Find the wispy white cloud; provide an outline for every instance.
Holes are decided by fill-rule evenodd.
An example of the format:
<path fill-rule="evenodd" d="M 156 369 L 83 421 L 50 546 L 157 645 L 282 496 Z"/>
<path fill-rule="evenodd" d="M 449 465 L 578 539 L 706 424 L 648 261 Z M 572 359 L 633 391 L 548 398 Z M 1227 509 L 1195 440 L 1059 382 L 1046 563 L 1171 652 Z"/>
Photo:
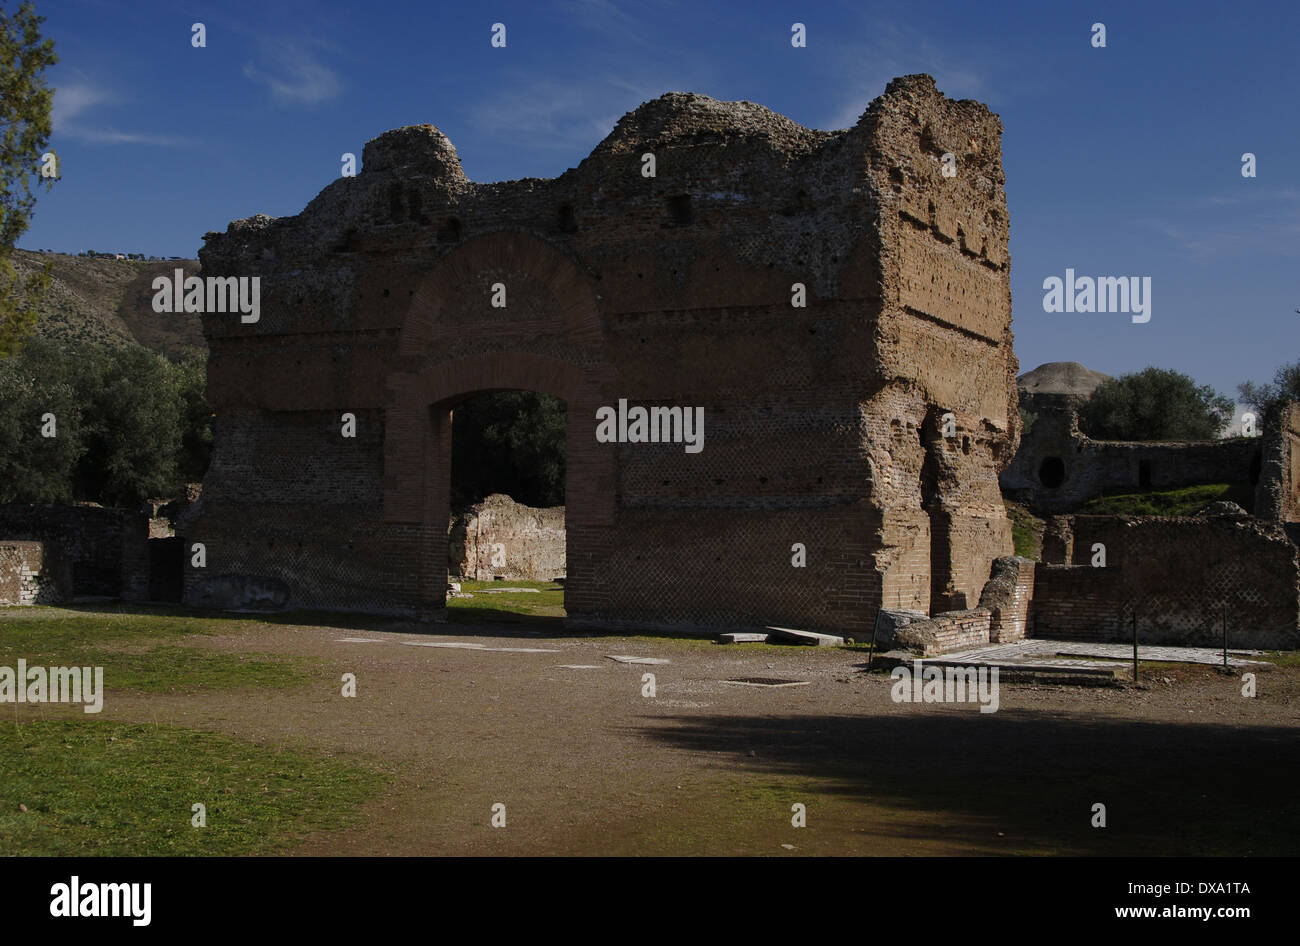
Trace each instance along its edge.
<path fill-rule="evenodd" d="M 1275 205 L 1270 210 L 1232 220 L 1215 221 L 1203 217 L 1190 221 L 1148 218 L 1137 221 L 1139 225 L 1164 237 L 1176 251 L 1197 263 L 1208 263 L 1222 258 L 1268 256 L 1300 259 L 1300 219 L 1293 210 L 1288 214 Z"/>
<path fill-rule="evenodd" d="M 96 105 L 114 101 L 113 97 L 104 87 L 82 82 L 71 82 L 56 87 L 52 105 L 51 116 L 53 131 L 58 132 L 71 120 Z"/>
<path fill-rule="evenodd" d="M 315 105 L 335 97 L 342 91 L 342 84 L 336 72 L 320 61 L 311 45 L 300 40 L 262 41 L 258 64 L 246 63 L 243 68 L 244 77 L 267 86 L 273 100 L 282 105 Z"/>
<path fill-rule="evenodd" d="M 51 112 L 52 134 L 55 139 L 66 138 L 97 144 L 121 144 L 166 147 L 184 147 L 195 143 L 187 137 L 149 132 L 128 132 L 96 124 L 91 125 L 77 119 L 101 106 L 115 106 L 122 103 L 122 97 L 103 85 L 91 82 L 82 78 L 56 86 Z"/>
<path fill-rule="evenodd" d="M 164 147 L 185 147 L 194 144 L 193 140 L 186 137 L 161 134 L 124 132 L 113 129 L 91 129 L 71 127 L 64 133 L 71 137 L 92 143 L 113 144 L 137 144 Z"/>
<path fill-rule="evenodd" d="M 568 80 L 540 79 L 534 76 L 520 76 L 513 89 L 478 104 L 469 115 L 469 122 L 474 131 L 487 137 L 524 143 L 529 147 L 551 149 L 592 148 L 607 136 L 622 115 L 646 100 L 662 94 L 668 88 L 650 83 L 627 80 L 611 75 Z"/>
<path fill-rule="evenodd" d="M 845 91 L 841 103 L 820 125 L 828 130 L 854 126 L 873 100 L 883 93 L 888 82 L 901 75 L 928 73 L 934 77 L 940 91 L 952 98 L 975 98 L 985 101 L 999 97 L 990 84 L 991 57 L 982 51 L 966 47 L 959 50 L 943 50 L 926 34 L 914 28 L 883 19 L 869 20 L 864 16 L 859 27 L 863 40 L 842 43 L 838 54 L 828 58 L 827 65 Z"/>
<path fill-rule="evenodd" d="M 644 47 L 654 46 L 654 42 L 644 18 L 648 15 L 659 16 L 664 6 L 672 5 L 650 0 L 621 4 L 613 0 L 560 0 L 553 9 L 567 22 L 607 39 L 613 44 L 623 45 L 628 44 Z M 660 8 L 657 12 L 651 7 Z"/>

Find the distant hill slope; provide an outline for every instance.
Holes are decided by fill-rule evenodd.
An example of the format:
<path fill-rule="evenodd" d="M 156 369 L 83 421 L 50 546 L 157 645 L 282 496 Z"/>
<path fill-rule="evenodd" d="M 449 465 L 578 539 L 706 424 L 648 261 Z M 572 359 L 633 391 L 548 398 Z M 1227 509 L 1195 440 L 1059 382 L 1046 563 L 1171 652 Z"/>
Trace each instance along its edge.
<path fill-rule="evenodd" d="M 151 282 L 159 275 L 171 275 L 180 267 L 188 277 L 200 272 L 197 260 L 139 261 L 94 258 L 14 250 L 13 262 L 20 275 L 25 276 L 49 261 L 53 263 L 52 281 L 42 304 L 35 334 L 57 340 L 72 340 L 119 347 L 134 343 L 171 357 L 179 356 L 187 346 L 207 350 L 197 313 L 153 313 L 151 303 L 152 297 Z"/>

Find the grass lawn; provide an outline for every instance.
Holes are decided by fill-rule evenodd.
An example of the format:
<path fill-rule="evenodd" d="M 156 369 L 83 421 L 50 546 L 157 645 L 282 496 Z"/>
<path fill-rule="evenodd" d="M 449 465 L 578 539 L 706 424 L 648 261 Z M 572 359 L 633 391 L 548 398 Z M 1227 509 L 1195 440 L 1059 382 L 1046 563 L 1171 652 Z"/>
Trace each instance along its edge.
<path fill-rule="evenodd" d="M 0 856 L 246 854 L 275 852 L 310 831 L 346 824 L 357 805 L 378 791 L 382 777 L 366 769 L 309 752 L 265 747 L 233 737 L 169 726 L 142 725 L 80 714 L 70 721 L 23 720 L 15 703 L 0 724 Z M 178 610 L 99 604 L 97 612 L 58 608 L 16 609 L 0 613 L 0 665 L 14 667 L 21 657 L 31 666 L 103 666 L 107 699 L 115 692 L 174 693 L 238 692 L 252 687 L 291 688 L 316 678 L 318 661 L 310 657 L 221 652 L 187 645 L 207 635 L 232 632 L 250 623 L 251 619 L 207 616 Z M 206 805 L 206 828 L 191 826 L 194 803 Z"/>
<path fill-rule="evenodd" d="M 153 613 L 118 610 L 87 612 L 57 608 L 34 608 L 0 612 L 0 665 L 13 666 L 23 657 L 29 666 L 103 666 L 106 691 L 172 692 L 266 686 L 287 687 L 310 681 L 313 660 L 261 654 L 229 654 L 181 645 L 196 638 L 236 629 L 246 621 L 222 617 L 198 616 L 172 609 Z"/>
<path fill-rule="evenodd" d="M 0 758 L 4 758 L 4 777 L 0 782 L 0 855 L 71 856 L 210 855 L 262 854 L 281 850 L 309 831 L 345 826 L 361 803 L 377 792 L 383 781 L 378 774 L 358 766 L 300 751 L 269 748 L 227 736 L 175 727 L 78 720 L 0 723 Z M 206 827 L 192 826 L 196 802 L 206 806 Z"/>
<path fill-rule="evenodd" d="M 477 581 L 461 580 L 461 590 L 474 597 L 449 597 L 447 601 L 448 622 L 466 624 L 506 622 L 560 628 L 565 614 L 563 585 L 553 582 L 519 581 Z M 504 588 L 535 588 L 538 592 L 500 592 Z"/>
<path fill-rule="evenodd" d="M 1203 484 L 1172 489 L 1105 495 L 1085 503 L 1076 510 L 1076 514 L 1111 515 L 1192 516 L 1213 501 L 1232 501 L 1251 513 L 1254 507 L 1254 488 L 1245 484 Z"/>

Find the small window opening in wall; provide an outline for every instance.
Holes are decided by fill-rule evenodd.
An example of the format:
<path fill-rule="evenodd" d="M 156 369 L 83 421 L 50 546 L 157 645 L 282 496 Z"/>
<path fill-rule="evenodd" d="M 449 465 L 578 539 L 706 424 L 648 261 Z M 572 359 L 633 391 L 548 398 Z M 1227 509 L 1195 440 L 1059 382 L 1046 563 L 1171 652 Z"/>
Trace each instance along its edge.
<path fill-rule="evenodd" d="M 1139 469 L 1138 484 L 1139 488 L 1150 488 L 1152 484 L 1151 460 L 1139 460 Z"/>
<path fill-rule="evenodd" d="M 575 233 L 578 229 L 574 210 L 572 204 L 566 203 L 559 208 L 558 215 L 559 228 L 561 232 L 568 233 Z"/>
<path fill-rule="evenodd" d="M 400 185 L 394 184 L 389 188 L 389 204 L 390 222 L 394 224 L 402 223 L 404 216 L 401 190 Z"/>
<path fill-rule="evenodd" d="M 1051 489 L 1059 488 L 1063 484 L 1066 474 L 1065 465 L 1059 457 L 1046 457 L 1040 465 L 1038 476 L 1041 484 L 1045 487 Z"/>
<path fill-rule="evenodd" d="M 447 219 L 443 226 L 439 230 L 437 236 L 438 242 L 443 243 L 460 242 L 463 229 L 461 223 L 455 216 Z"/>
<path fill-rule="evenodd" d="M 969 456 L 971 445 L 969 436 L 963 436 L 962 441 L 962 453 Z"/>
<path fill-rule="evenodd" d="M 667 202 L 672 221 L 676 225 L 687 225 L 693 222 L 693 209 L 690 195 L 675 195 L 668 198 Z"/>
<path fill-rule="evenodd" d="M 1262 469 L 1262 455 L 1261 451 L 1256 451 L 1252 457 L 1249 469 L 1249 481 L 1251 485 L 1257 485 L 1260 481 Z"/>
<path fill-rule="evenodd" d="M 408 189 L 407 194 L 407 199 L 409 207 L 409 220 L 422 225 L 428 225 L 430 221 L 422 212 L 422 199 L 418 190 L 412 189 Z"/>

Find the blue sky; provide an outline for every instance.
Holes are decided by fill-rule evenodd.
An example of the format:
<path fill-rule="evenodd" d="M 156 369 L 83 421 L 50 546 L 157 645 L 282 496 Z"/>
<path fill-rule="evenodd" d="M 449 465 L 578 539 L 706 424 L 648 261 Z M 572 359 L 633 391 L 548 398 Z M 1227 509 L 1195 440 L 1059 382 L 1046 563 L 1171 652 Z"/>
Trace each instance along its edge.
<path fill-rule="evenodd" d="M 1244 379 L 1268 380 L 1278 364 L 1296 360 L 1300 299 L 1300 4 L 1177 2 L 898 3 L 639 0 L 547 0 L 453 4 L 433 2 L 184 2 L 50 0 L 36 3 L 61 60 L 48 76 L 56 90 L 54 147 L 65 179 L 39 200 L 33 225 L 19 246 L 73 252 L 86 248 L 193 257 L 205 232 L 254 213 L 295 214 L 339 173 L 341 155 L 390 128 L 429 121 L 449 135 L 474 181 L 553 176 L 580 162 L 625 112 L 664 92 L 682 90 L 758 102 L 812 128 L 847 128 L 893 76 L 928 71 L 950 97 L 980 99 L 1001 115 L 1010 214 L 1014 329 L 1022 371 L 1046 361 L 1075 360 L 1113 376 L 1151 364 L 1178 369 L 1231 395 Z M 1136 325 L 1124 314 L 1044 313 L 1042 281 L 1070 267 L 1081 275 L 1139 275 L 1152 277 L 1152 319 Z M 808 48 L 792 49 L 789 29 L 796 20 L 807 26 Z M 506 23 L 507 48 L 490 47 L 491 24 Z M 191 47 L 191 23 L 206 24 L 207 47 Z M 1242 153 L 1256 154 L 1258 177 L 1242 178 Z M 1106 24 L 1106 49 L 1090 45 L 1095 22 Z"/>

